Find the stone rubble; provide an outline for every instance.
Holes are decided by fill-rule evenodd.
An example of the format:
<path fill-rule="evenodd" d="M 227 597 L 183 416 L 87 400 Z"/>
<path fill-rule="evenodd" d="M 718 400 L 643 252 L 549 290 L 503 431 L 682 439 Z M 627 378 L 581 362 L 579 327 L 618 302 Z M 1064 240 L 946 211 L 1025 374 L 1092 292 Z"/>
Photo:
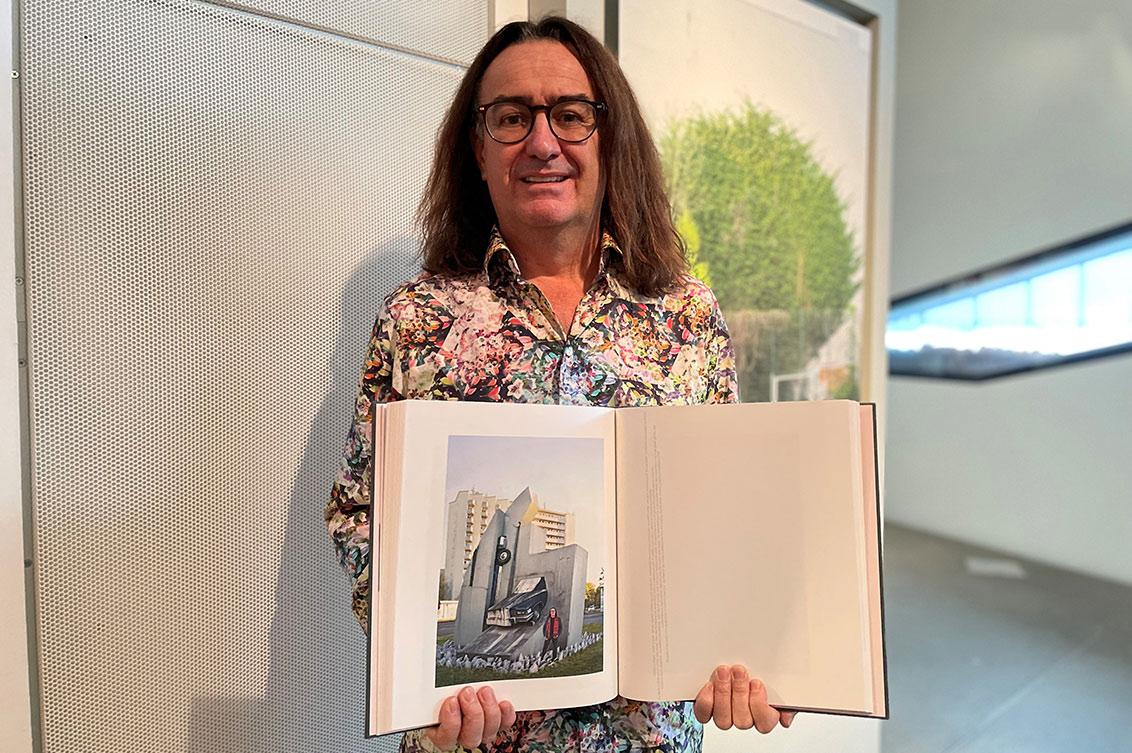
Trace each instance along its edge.
<path fill-rule="evenodd" d="M 471 669 L 488 669 L 501 673 L 520 675 L 537 673 L 601 640 L 602 634 L 584 633 L 580 641 L 557 651 L 553 656 L 541 654 L 520 655 L 514 659 L 502 656 L 493 657 L 471 656 L 460 652 L 451 640 L 437 647 L 436 656 L 437 666 Z"/>

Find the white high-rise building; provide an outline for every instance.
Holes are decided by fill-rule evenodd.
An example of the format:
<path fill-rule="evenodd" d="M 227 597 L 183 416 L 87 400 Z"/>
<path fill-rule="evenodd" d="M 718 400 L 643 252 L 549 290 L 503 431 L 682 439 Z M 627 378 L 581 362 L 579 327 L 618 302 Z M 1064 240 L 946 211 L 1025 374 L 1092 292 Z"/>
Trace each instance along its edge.
<path fill-rule="evenodd" d="M 496 510 L 507 512 L 513 500 L 494 496 L 474 490 L 462 490 L 448 503 L 445 564 L 441 584 L 441 599 L 455 599 L 467 567 L 484 531 Z M 537 495 L 532 494 L 536 508 L 532 522 L 546 531 L 546 549 L 554 549 L 575 543 L 575 517 L 573 513 L 560 512 L 543 508 L 539 502 Z"/>

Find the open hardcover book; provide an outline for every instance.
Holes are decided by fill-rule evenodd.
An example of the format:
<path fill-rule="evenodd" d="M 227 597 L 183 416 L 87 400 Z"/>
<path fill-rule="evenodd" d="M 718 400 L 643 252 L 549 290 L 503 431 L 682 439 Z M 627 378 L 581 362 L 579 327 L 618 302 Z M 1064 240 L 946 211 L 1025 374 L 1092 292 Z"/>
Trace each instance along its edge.
<path fill-rule="evenodd" d="M 374 407 L 367 735 L 435 725 L 441 701 L 465 685 L 489 684 L 520 711 L 590 705 L 620 696 L 645 701 L 691 700 L 718 664 L 742 663 L 766 683 L 771 704 L 785 708 L 884 718 L 888 716 L 882 606 L 875 406 L 847 401 L 619 408 L 408 400 Z"/>

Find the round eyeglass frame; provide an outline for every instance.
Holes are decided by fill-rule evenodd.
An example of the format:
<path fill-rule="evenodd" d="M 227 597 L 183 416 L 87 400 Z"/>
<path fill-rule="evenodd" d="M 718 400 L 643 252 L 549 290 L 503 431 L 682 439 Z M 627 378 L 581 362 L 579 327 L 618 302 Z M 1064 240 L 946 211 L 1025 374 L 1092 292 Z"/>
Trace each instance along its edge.
<path fill-rule="evenodd" d="M 476 111 L 480 118 L 484 128 L 490 138 L 499 143 L 509 145 L 520 143 L 528 137 L 533 129 L 536 117 L 540 111 L 544 112 L 552 134 L 562 142 L 574 144 L 583 143 L 593 136 L 600 125 L 600 121 L 608 111 L 606 103 L 580 98 L 573 98 L 558 101 L 551 105 L 528 105 L 522 102 L 505 101 L 499 102 L 492 102 L 476 107 Z M 528 108 L 532 115 L 526 131 L 520 138 L 512 140 L 503 140 L 494 135 L 487 123 L 486 114 L 487 110 L 494 106 L 505 104 L 514 105 L 518 104 Z M 594 108 L 595 114 L 593 129 L 584 137 L 580 139 L 572 139 L 561 136 L 556 129 L 550 116 L 551 111 L 557 106 L 571 103 L 585 103 Z"/>

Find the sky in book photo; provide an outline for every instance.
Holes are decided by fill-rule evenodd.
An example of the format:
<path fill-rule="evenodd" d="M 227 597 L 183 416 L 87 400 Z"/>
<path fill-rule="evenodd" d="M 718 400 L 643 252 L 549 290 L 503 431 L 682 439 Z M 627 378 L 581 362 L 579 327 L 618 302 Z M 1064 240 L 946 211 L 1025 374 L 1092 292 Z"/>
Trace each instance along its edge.
<path fill-rule="evenodd" d="M 529 486 L 542 508 L 564 513 L 575 513 L 575 542 L 588 552 L 587 581 L 597 584 L 603 564 L 604 538 L 603 440 L 596 438 L 575 438 L 511 436 L 450 436 L 449 441 L 448 466 L 446 476 L 445 503 L 450 502 L 461 490 L 473 490 L 497 497 L 513 499 Z"/>

